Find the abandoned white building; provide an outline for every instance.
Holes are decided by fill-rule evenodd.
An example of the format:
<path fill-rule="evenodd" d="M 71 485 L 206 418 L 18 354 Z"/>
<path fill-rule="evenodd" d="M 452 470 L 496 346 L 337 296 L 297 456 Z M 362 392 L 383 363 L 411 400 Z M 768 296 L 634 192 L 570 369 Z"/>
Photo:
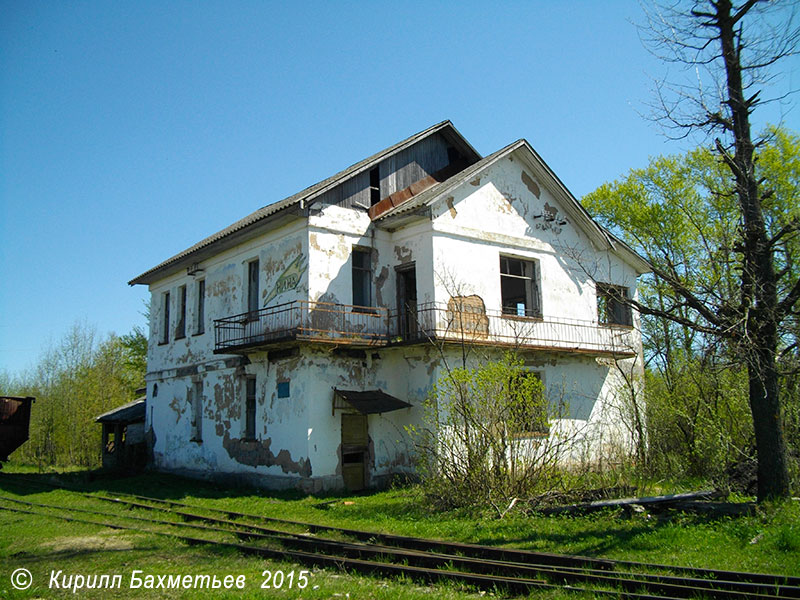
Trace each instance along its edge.
<path fill-rule="evenodd" d="M 633 366 L 642 352 L 637 317 L 609 291 L 634 295 L 637 276 L 649 270 L 647 263 L 595 223 L 529 144 L 522 139 L 486 157 L 481 157 L 447 120 L 386 149 L 290 197 L 264 207 L 131 280 L 130 284 L 147 284 L 151 292 L 146 426 L 152 437 L 154 467 L 196 476 L 236 476 L 267 487 L 300 487 L 306 490 L 374 486 L 395 472 L 409 470 L 409 441 L 404 427 L 420 421 L 422 401 L 445 370 L 441 354 L 458 356 L 462 340 L 490 349 L 513 346 L 549 389 L 570 397 L 570 422 L 606 429 L 614 426 L 603 416 L 618 383 L 611 360 L 621 359 Z"/>

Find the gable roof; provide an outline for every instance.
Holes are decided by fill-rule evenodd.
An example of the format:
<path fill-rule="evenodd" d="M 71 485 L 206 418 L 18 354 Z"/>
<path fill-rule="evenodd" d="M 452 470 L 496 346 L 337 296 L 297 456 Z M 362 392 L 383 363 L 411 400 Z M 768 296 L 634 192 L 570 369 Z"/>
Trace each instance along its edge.
<path fill-rule="evenodd" d="M 229 246 L 240 242 L 258 225 L 267 225 L 279 214 L 294 212 L 295 217 L 300 218 L 305 208 L 323 193 L 352 177 L 370 169 L 383 160 L 437 133 L 445 135 L 449 141 L 454 142 L 467 154 L 472 154 L 474 159 L 479 159 L 480 155 L 456 129 L 449 120 L 445 120 L 360 161 L 341 171 L 289 197 L 261 208 L 148 270 L 129 281 L 129 285 L 148 284 L 191 263 L 200 261 L 219 250 L 222 242 L 230 242 Z"/>
<path fill-rule="evenodd" d="M 526 140 L 520 139 L 471 165 L 445 180 L 413 196 L 408 200 L 384 212 L 373 219 L 376 223 L 382 223 L 384 227 L 401 224 L 408 216 L 421 213 L 430 214 L 430 209 L 437 203 L 441 201 L 451 192 L 507 156 L 516 153 L 540 181 L 545 184 L 577 226 L 597 245 L 622 255 L 641 273 L 651 272 L 651 266 L 647 261 L 626 244 L 595 221 L 541 157 Z"/>

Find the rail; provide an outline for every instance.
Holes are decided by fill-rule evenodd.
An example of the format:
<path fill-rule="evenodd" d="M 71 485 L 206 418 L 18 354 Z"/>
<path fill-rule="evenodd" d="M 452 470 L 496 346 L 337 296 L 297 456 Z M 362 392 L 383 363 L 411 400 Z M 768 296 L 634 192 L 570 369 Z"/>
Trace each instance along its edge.
<path fill-rule="evenodd" d="M 570 591 L 594 597 L 626 598 L 648 600 L 704 597 L 719 600 L 761 598 L 777 600 L 800 597 L 800 578 L 792 576 L 717 570 L 538 552 L 534 551 L 409 537 L 300 522 L 184 503 L 117 492 L 113 497 L 44 482 L 29 482 L 23 477 L 5 477 L 7 486 L 59 489 L 71 496 L 69 505 L 36 502 L 0 494 L 0 511 L 130 531 L 140 534 L 163 536 L 189 544 L 203 544 L 272 560 L 291 560 L 302 564 L 383 576 L 401 575 L 426 582 L 447 580 L 507 594 L 528 595 L 534 591 L 560 592 Z M 101 510 L 100 502 L 115 505 L 116 510 Z M 231 536 L 250 543 L 230 542 Z"/>
<path fill-rule="evenodd" d="M 343 342 L 356 341 L 373 345 L 385 345 L 389 339 L 389 311 L 383 308 L 365 307 L 301 300 L 278 305 L 215 320 L 215 348 L 217 352 L 272 343 L 288 339 L 304 338 Z"/>
<path fill-rule="evenodd" d="M 632 327 L 620 325 L 603 325 L 593 321 L 547 317 L 543 318 L 512 315 L 490 310 L 475 310 L 474 305 L 460 305 L 452 300 L 448 304 L 436 303 L 420 304 L 413 315 L 405 315 L 395 321 L 406 327 L 400 336 L 405 343 L 417 340 L 431 340 L 477 344 L 503 345 L 524 348 L 532 348 L 577 352 L 634 355 L 637 350 L 635 331 Z"/>
<path fill-rule="evenodd" d="M 414 308 L 391 312 L 384 308 L 355 306 L 311 301 L 296 301 L 215 320 L 215 351 L 219 353 L 266 345 L 296 339 L 377 346 L 399 343 L 422 343 L 430 341 L 494 345 L 596 354 L 635 355 L 637 346 L 633 327 L 620 325 L 601 325 L 595 321 L 519 316 L 486 310 L 473 304 L 462 304 L 455 298 L 448 303 L 423 303 Z"/>

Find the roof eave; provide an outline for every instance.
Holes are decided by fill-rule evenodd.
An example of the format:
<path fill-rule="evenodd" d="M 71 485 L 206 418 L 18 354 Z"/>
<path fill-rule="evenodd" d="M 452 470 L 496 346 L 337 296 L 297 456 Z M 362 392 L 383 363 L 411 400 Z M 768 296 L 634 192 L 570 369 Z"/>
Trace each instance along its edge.
<path fill-rule="evenodd" d="M 284 212 L 288 209 L 300 206 L 300 211 L 307 215 L 308 206 L 324 193 L 346 180 L 372 168 L 376 164 L 388 157 L 399 152 L 425 138 L 440 132 L 450 141 L 460 146 L 462 150 L 472 154 L 476 160 L 482 157 L 461 134 L 449 120 L 445 120 L 405 139 L 361 161 L 357 162 L 336 174 L 282 200 L 255 211 L 268 210 L 272 206 L 285 203 L 272 213 L 231 233 L 219 236 L 225 229 L 206 238 L 209 242 L 194 250 L 187 249 L 129 281 L 128 285 L 148 284 L 174 273 L 200 259 L 218 253 L 222 247 L 223 241 L 244 231 L 251 231 L 254 225 L 263 225 L 273 215 Z M 245 216 L 241 221 L 249 219 Z"/>
<path fill-rule="evenodd" d="M 223 251 L 247 241 L 265 232 L 265 230 L 276 228 L 290 222 L 307 218 L 307 210 L 299 210 L 294 206 L 288 206 L 266 216 L 259 220 L 208 244 L 190 252 L 185 251 L 129 281 L 127 285 L 148 285 L 182 270 L 196 263 L 201 262 Z"/>

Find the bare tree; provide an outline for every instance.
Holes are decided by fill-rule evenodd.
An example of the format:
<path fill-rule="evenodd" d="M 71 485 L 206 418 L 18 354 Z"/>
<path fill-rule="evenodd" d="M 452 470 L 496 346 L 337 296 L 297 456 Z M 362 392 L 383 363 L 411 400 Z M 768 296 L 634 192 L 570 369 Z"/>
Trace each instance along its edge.
<path fill-rule="evenodd" d="M 663 317 L 724 341 L 732 347 L 748 369 L 749 399 L 758 456 L 758 500 L 789 496 L 789 481 L 779 393 L 778 353 L 793 343 L 781 335 L 781 324 L 799 314 L 796 306 L 800 297 L 800 282 L 788 268 L 776 269 L 776 253 L 781 242 L 800 231 L 797 217 L 775 225 L 765 220 L 763 205 L 773 194 L 756 175 L 755 152 L 764 141 L 751 136 L 751 113 L 762 104 L 785 96 L 765 100 L 761 95 L 778 74 L 773 68 L 780 60 L 796 53 L 800 31 L 794 21 L 795 3 L 747 0 L 735 4 L 730 0 L 697 0 L 648 10 L 647 41 L 660 58 L 687 68 L 693 79 L 682 83 L 671 76 L 657 85 L 657 114 L 672 136 L 683 137 L 698 132 L 713 140 L 714 148 L 729 173 L 738 207 L 739 225 L 732 248 L 740 275 L 734 295 L 711 303 L 703 290 L 692 287 L 679 266 L 667 260 L 654 266 L 654 275 L 672 288 L 678 301 L 662 308 L 635 305 L 643 313 Z M 686 309 L 699 316 L 696 320 L 686 318 Z"/>

